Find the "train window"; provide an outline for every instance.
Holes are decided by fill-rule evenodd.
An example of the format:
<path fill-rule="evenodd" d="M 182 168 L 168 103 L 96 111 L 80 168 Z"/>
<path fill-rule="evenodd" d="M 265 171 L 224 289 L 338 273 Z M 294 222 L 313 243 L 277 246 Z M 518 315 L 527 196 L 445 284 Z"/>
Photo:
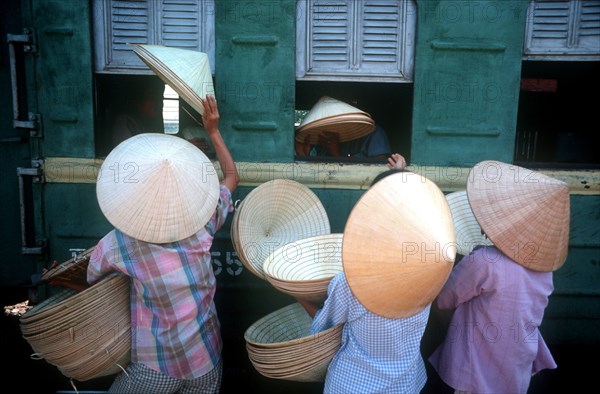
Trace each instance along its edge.
<path fill-rule="evenodd" d="M 386 163 L 388 154 L 395 152 L 402 154 L 408 161 L 410 158 L 411 128 L 413 93 L 413 84 L 407 84 L 316 81 L 296 81 L 296 113 L 295 126 L 299 126 L 305 116 L 322 97 L 327 96 L 352 106 L 369 114 L 378 127 L 372 134 L 384 133 L 388 143 L 385 149 L 376 151 L 370 150 L 365 145 L 357 146 L 360 141 L 356 140 L 341 144 L 338 152 L 332 152 L 328 147 L 318 144 L 307 147 L 302 146 L 302 141 L 296 141 L 296 159 L 304 161 L 327 161 L 365 163 Z"/>
<path fill-rule="evenodd" d="M 295 141 L 296 159 L 312 161 L 334 161 L 369 163 L 385 163 L 390 152 L 399 152 L 409 159 L 410 147 L 410 122 L 412 111 L 412 86 L 414 55 L 414 43 L 417 15 L 415 1 L 393 0 L 381 0 L 368 2 L 349 0 L 335 1 L 297 0 L 296 45 L 296 126 L 300 124 L 303 116 L 323 97 L 327 96 L 343 102 L 369 114 L 377 126 L 370 137 L 340 144 L 340 148 L 319 144 L 308 146 L 300 141 Z M 379 141 L 374 144 L 367 141 Z"/>
<path fill-rule="evenodd" d="M 523 54 L 522 74 L 516 134 L 515 162 L 530 166 L 574 168 L 600 168 L 600 157 L 593 149 L 598 146 L 596 103 L 589 99 L 589 92 L 595 92 L 600 86 L 600 0 L 531 0 L 528 6 Z"/>
<path fill-rule="evenodd" d="M 133 52 L 130 44 L 154 44 L 196 50 L 207 54 L 214 74 L 214 15 L 215 17 L 214 0 L 191 0 L 185 1 L 159 0 L 93 0 L 93 16 L 95 69 L 96 73 L 122 73 L 153 74 Z"/>
<path fill-rule="evenodd" d="M 592 62 L 524 61 L 522 67 L 522 75 L 517 122 L 517 137 L 514 163 L 530 166 L 572 168 L 600 168 L 600 157 L 597 153 L 600 137 L 597 131 L 597 103 L 591 96 L 600 89 L 600 62 Z"/>

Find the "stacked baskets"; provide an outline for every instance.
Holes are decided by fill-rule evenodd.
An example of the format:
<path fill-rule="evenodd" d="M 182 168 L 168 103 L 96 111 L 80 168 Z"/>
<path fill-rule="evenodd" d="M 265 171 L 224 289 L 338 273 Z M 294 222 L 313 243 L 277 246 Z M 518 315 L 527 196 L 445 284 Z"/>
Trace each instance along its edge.
<path fill-rule="evenodd" d="M 258 320 L 247 329 L 244 335 L 249 358 L 256 370 L 264 376 L 271 378 L 305 382 L 319 382 L 324 380 L 328 365 L 340 346 L 343 324 L 315 334 L 309 333 L 312 319 L 300 304 L 294 303 L 269 314 Z"/>
<path fill-rule="evenodd" d="M 299 299 L 320 303 L 325 299 L 329 282 L 337 273 L 342 271 L 341 256 L 342 234 L 331 234 L 328 216 L 318 197 L 307 187 L 295 181 L 283 179 L 277 179 L 262 184 L 252 190 L 238 206 L 232 220 L 231 237 L 235 250 L 243 264 L 252 274 L 270 283 L 278 290 Z M 309 331 L 312 319 L 298 302 L 263 317 L 246 330 L 245 336 L 249 358 L 256 370 L 264 376 L 277 379 L 301 381 L 323 381 L 328 364 L 340 346 L 342 326 L 312 335 Z"/>
<path fill-rule="evenodd" d="M 69 289 L 62 290 L 31 309 L 20 318 L 21 332 L 34 351 L 33 357 L 40 358 L 57 367 L 65 376 L 82 381 L 117 373 L 129 363 L 131 345 L 129 291 L 130 285 L 129 278 L 121 274 L 113 273 L 95 284 L 80 292 Z M 87 266 L 90 249 L 84 258 L 70 260 L 51 271 L 58 276 L 69 278 L 75 282 L 82 282 L 81 276 Z M 56 279 L 51 275 L 44 275 L 49 280 Z"/>

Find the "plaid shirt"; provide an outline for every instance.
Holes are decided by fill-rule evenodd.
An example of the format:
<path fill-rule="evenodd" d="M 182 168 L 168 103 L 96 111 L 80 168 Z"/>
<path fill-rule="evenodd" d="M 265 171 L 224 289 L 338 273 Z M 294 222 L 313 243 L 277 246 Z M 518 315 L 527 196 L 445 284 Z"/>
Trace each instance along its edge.
<path fill-rule="evenodd" d="M 163 244 L 153 244 L 137 240 L 117 230 L 113 230 L 100 240 L 90 259 L 87 275 L 88 283 L 94 283 L 111 271 L 120 271 L 132 278 L 131 307 L 132 351 L 131 362 L 142 363 L 150 368 L 179 379 L 191 379 L 201 377 L 213 369 L 220 362 L 222 346 L 219 321 L 213 299 L 216 288 L 216 281 L 212 268 L 210 250 L 215 233 L 224 224 L 228 213 L 233 210 L 230 191 L 221 184 L 219 201 L 215 212 L 205 227 L 195 234 L 181 241 Z"/>
<path fill-rule="evenodd" d="M 345 323 L 343 330 L 341 346 L 329 365 L 323 392 L 332 394 L 361 393 L 419 393 L 426 383 L 426 370 L 420 351 L 420 343 L 429 318 L 430 305 L 416 315 L 401 319 L 391 319 L 382 317 L 368 311 L 352 294 L 342 271 L 331 280 L 328 290 L 328 296 L 323 307 L 316 314 L 311 327 L 312 333 L 316 333 L 341 323 Z"/>

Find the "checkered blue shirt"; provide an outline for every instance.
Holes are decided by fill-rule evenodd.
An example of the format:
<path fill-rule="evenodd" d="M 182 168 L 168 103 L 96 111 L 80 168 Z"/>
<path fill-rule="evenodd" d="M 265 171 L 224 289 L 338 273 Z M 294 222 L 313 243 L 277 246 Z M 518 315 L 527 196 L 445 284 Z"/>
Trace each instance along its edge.
<path fill-rule="evenodd" d="M 132 278 L 131 302 L 132 362 L 141 363 L 152 369 L 177 379 L 192 379 L 200 377 L 211 371 L 221 360 L 222 341 L 220 333 L 220 325 L 213 299 L 216 288 L 216 280 L 212 269 L 210 250 L 215 233 L 225 222 L 228 212 L 232 211 L 231 192 L 221 184 L 219 201 L 215 212 L 205 227 L 192 236 L 180 241 L 163 244 L 153 244 L 137 240 L 117 230 L 113 230 L 99 241 L 89 261 L 87 277 L 89 283 L 94 283 L 111 271 L 120 271 Z"/>
<path fill-rule="evenodd" d="M 420 342 L 428 321 L 430 306 L 414 316 L 401 319 L 388 319 L 369 312 L 352 294 L 343 272 L 334 277 L 328 288 L 328 296 L 322 309 L 317 312 L 312 324 L 311 331 L 316 333 L 344 322 L 341 346 L 329 365 L 323 392 L 337 394 L 392 393 L 414 394 L 419 393 L 426 383 L 426 370 L 420 351 Z"/>

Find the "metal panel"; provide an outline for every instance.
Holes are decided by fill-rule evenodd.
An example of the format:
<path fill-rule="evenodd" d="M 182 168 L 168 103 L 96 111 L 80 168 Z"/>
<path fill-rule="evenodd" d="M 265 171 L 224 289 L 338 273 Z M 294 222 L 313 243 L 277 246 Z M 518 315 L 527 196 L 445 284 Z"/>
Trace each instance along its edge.
<path fill-rule="evenodd" d="M 418 165 L 429 165 L 469 167 L 485 158 L 511 162 L 514 154 L 515 133 L 523 39 L 524 34 L 526 1 L 509 1 L 450 2 L 442 1 L 419 1 L 419 28 L 417 35 L 411 162 Z"/>
<path fill-rule="evenodd" d="M 224 137 L 236 161 L 275 161 L 290 162 L 293 158 L 295 81 L 294 70 L 295 48 L 295 0 L 287 0 L 275 2 L 249 1 L 222 1 L 216 3 L 216 12 L 219 16 L 216 27 L 217 44 L 215 84 L 221 118 L 220 127 Z"/>

